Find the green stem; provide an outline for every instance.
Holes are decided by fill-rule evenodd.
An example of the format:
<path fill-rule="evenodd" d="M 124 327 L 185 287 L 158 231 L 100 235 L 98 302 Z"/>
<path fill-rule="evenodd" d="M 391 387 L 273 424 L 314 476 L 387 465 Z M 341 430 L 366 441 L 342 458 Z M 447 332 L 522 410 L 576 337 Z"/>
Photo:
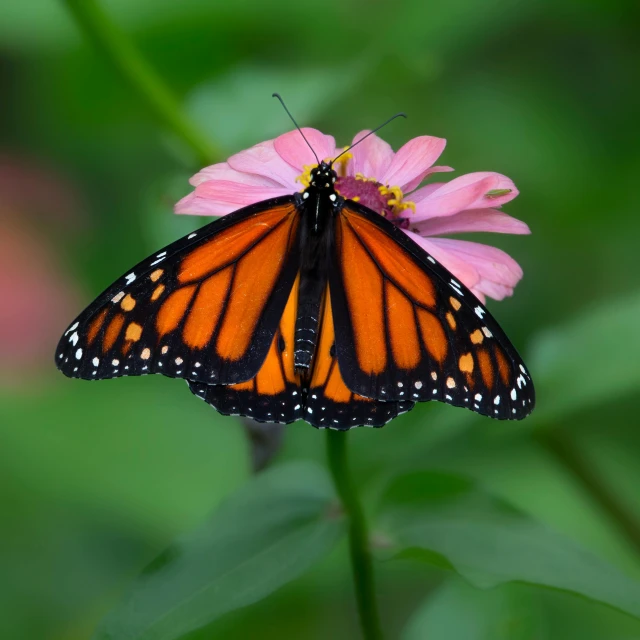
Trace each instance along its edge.
<path fill-rule="evenodd" d="M 327 448 L 329 464 L 335 485 L 348 519 L 349 527 L 349 543 L 354 582 L 360 622 L 365 640 L 382 640 L 382 635 L 375 596 L 372 560 L 368 537 L 367 524 L 348 465 L 347 448 L 348 432 L 327 430 Z"/>
<path fill-rule="evenodd" d="M 159 120 L 190 147 L 200 165 L 211 164 L 219 153 L 207 143 L 183 113 L 177 100 L 160 77 L 147 63 L 129 39 L 108 16 L 95 0 L 62 0 L 66 5 L 87 37 L 106 58 L 145 102 Z"/>

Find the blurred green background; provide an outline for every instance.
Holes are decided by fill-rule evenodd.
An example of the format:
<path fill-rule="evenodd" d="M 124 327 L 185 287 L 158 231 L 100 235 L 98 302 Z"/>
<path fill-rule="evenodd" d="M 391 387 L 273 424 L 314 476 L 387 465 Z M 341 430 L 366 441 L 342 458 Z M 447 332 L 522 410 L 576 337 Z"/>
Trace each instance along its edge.
<path fill-rule="evenodd" d="M 485 238 L 515 256 L 526 272 L 514 298 L 488 305 L 527 360 L 538 389 L 538 408 L 529 421 L 499 424 L 450 407 L 422 405 L 381 430 L 357 430 L 350 437 L 358 483 L 368 500 L 386 479 L 411 470 L 439 470 L 463 475 L 640 580 L 640 434 L 637 402 L 640 389 L 640 192 L 636 189 L 640 163 L 640 7 L 634 0 L 491 0 L 267 2 L 260 0 L 103 0 L 102 4 L 174 92 L 200 131 L 226 155 L 290 129 L 290 122 L 270 93 L 280 91 L 299 121 L 334 135 L 340 144 L 402 109 L 410 118 L 388 127 L 383 134 L 396 148 L 415 135 L 432 134 L 449 140 L 442 160 L 458 172 L 499 171 L 514 179 L 522 194 L 505 209 L 531 226 L 533 236 Z M 188 148 L 161 125 L 137 95 L 81 33 L 62 3 L 54 0 L 5 0 L 0 8 L 0 522 L 0 638 L 85 640 L 140 571 L 179 534 L 190 530 L 251 476 L 251 449 L 242 424 L 195 401 L 183 383 L 158 377 L 114 380 L 95 385 L 69 380 L 54 371 L 53 354 L 58 337 L 73 317 L 128 266 L 202 222 L 172 215 L 172 204 L 190 190 L 186 179 L 200 167 Z M 520 584 L 482 592 L 452 579 L 449 571 L 387 560 L 376 564 L 380 605 L 388 638 L 622 640 L 640 637 L 640 621 L 575 596 Z M 189 638 L 350 638 L 358 636 L 345 542 L 303 576 L 255 605 L 227 614 Z M 324 458 L 324 435 L 303 423 L 288 426 L 275 461 Z"/>

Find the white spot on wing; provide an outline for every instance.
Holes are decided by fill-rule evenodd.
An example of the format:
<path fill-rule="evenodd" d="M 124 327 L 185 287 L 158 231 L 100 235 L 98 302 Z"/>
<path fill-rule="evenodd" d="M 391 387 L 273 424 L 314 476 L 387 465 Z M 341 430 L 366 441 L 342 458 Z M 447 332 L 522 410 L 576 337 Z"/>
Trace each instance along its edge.
<path fill-rule="evenodd" d="M 93 364 L 96 368 L 99 364 L 99 359 L 96 357 L 94 357 L 92 361 Z"/>
<path fill-rule="evenodd" d="M 484 314 L 486 313 L 484 309 L 481 308 L 483 307 L 477 306 L 474 310 L 477 316 L 481 319 L 482 319 Z"/>
<path fill-rule="evenodd" d="M 77 344 L 79 337 L 77 332 L 74 332 L 71 336 L 69 340 L 74 347 Z"/>
<path fill-rule="evenodd" d="M 79 324 L 79 322 L 77 321 L 65 332 L 65 336 L 66 335 L 71 332 L 78 328 Z"/>
<path fill-rule="evenodd" d="M 194 232 L 194 233 L 189 234 L 187 238 L 187 239 L 191 239 L 195 237 L 196 237 L 197 233 Z"/>
<path fill-rule="evenodd" d="M 136 276 L 134 272 L 132 272 L 125 277 L 126 279 L 126 284 L 131 284 L 136 278 Z"/>
<path fill-rule="evenodd" d="M 116 304 L 124 297 L 124 293 L 125 292 L 121 291 L 113 297 L 111 301 L 112 301 L 112 303 Z"/>
<path fill-rule="evenodd" d="M 82 357 L 83 352 L 82 348 L 78 348 L 75 354 L 76 359 L 80 360 Z"/>

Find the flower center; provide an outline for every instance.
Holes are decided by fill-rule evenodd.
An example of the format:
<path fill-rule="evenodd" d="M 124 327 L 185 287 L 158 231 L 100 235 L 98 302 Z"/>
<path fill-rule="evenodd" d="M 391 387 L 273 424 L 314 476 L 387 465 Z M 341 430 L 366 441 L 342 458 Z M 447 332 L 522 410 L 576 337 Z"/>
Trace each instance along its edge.
<path fill-rule="evenodd" d="M 356 177 L 346 176 L 339 177 L 335 186 L 337 192 L 344 197 L 357 201 L 383 216 L 401 228 L 409 228 L 409 219 L 404 213 L 409 209 L 415 212 L 415 203 L 403 200 L 404 196 L 402 190 L 398 187 L 391 187 L 382 184 L 374 178 L 368 178 L 361 174 L 356 174 Z"/>
<path fill-rule="evenodd" d="M 390 187 L 379 182 L 374 178 L 369 178 L 359 173 L 354 177 L 346 175 L 346 167 L 349 160 L 353 157 L 351 153 L 344 153 L 332 166 L 338 176 L 335 186 L 336 191 L 343 197 L 359 202 L 388 219 L 397 226 L 404 229 L 410 228 L 410 220 L 404 213 L 409 209 L 415 212 L 415 203 L 410 201 L 404 201 L 404 194 L 398 186 Z M 302 191 L 311 185 L 311 173 L 318 165 L 303 165 L 303 173 L 295 180 L 302 184 Z"/>

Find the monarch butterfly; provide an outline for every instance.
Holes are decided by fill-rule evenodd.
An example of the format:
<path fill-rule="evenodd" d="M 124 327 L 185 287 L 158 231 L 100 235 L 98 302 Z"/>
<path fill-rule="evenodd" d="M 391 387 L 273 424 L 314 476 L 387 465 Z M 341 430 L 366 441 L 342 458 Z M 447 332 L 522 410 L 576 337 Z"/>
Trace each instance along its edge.
<path fill-rule="evenodd" d="M 345 430 L 362 425 L 379 427 L 423 401 L 438 400 L 498 419 L 523 419 L 534 407 L 534 388 L 526 367 L 501 328 L 470 290 L 391 222 L 359 203 L 342 197 L 335 189 L 334 161 L 320 162 L 311 172 L 310 185 L 302 192 L 266 200 L 231 213 L 173 243 L 138 264 L 103 292 L 64 332 L 56 352 L 56 365 L 67 376 L 91 380 L 154 373 L 186 379 L 191 391 L 225 415 L 247 416 L 259 421 L 289 423 L 303 418 L 315 427 Z"/>

